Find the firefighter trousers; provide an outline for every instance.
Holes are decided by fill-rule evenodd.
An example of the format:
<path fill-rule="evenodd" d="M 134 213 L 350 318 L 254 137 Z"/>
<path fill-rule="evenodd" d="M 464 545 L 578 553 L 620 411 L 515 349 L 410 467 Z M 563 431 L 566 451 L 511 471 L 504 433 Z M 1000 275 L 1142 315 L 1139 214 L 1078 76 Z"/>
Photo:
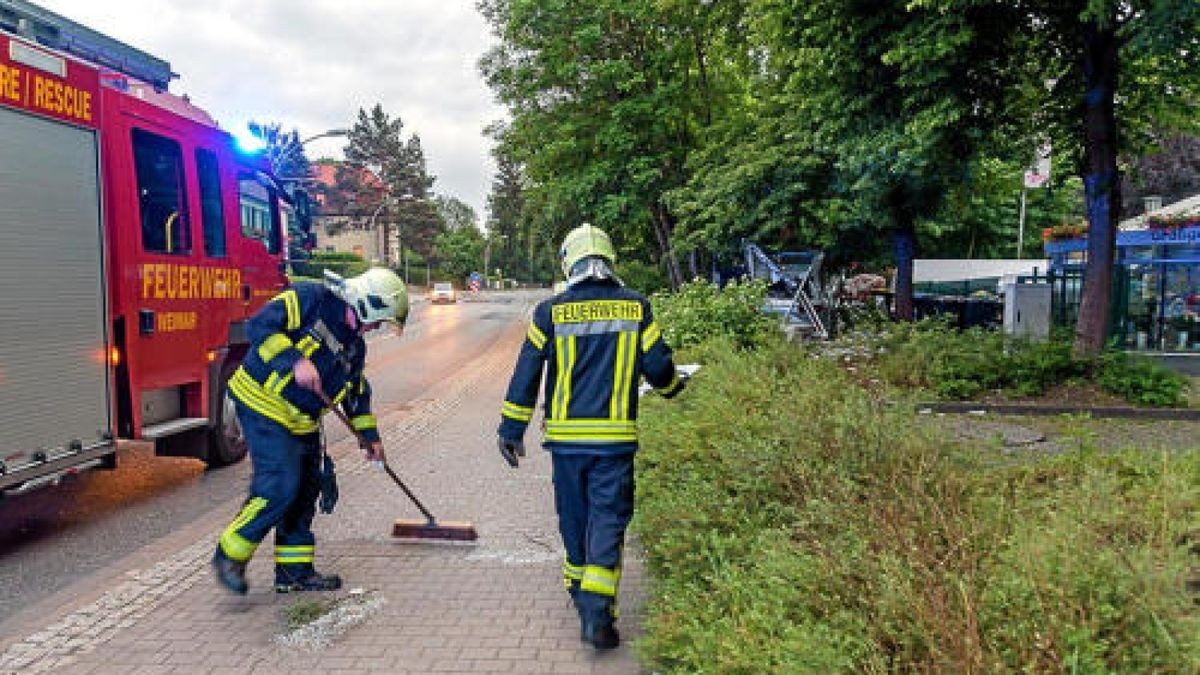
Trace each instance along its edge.
<path fill-rule="evenodd" d="M 250 494 L 238 515 L 221 534 L 219 545 L 226 557 L 241 562 L 248 561 L 271 529 L 275 530 L 276 581 L 282 582 L 305 577 L 313 572 L 315 540 L 311 527 L 319 490 L 320 434 L 294 435 L 277 423 L 237 403 L 238 418 L 248 445 L 253 468 Z"/>
<path fill-rule="evenodd" d="M 615 455 L 569 454 L 552 453 L 556 509 L 565 550 L 563 566 L 564 585 L 573 598 L 584 624 L 609 625 L 616 617 L 616 598 L 620 575 L 624 535 L 633 513 L 634 503 L 634 452 Z"/>

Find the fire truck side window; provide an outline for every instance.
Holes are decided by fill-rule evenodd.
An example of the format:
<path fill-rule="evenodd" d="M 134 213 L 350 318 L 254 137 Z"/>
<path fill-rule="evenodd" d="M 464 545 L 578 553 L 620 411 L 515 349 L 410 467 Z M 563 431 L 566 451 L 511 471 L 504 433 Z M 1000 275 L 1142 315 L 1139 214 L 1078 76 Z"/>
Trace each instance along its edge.
<path fill-rule="evenodd" d="M 241 221 L 241 230 L 244 237 L 260 240 L 271 255 L 281 251 L 281 241 L 277 200 L 271 191 L 255 180 L 242 178 L 239 182 L 239 194 Z"/>
<path fill-rule="evenodd" d="M 201 215 L 205 252 L 208 257 L 224 257 L 226 253 L 226 242 L 225 227 L 218 162 L 214 152 L 197 148 L 195 155 L 198 176 L 201 210 Z"/>
<path fill-rule="evenodd" d="M 187 213 L 184 171 L 180 146 L 173 140 L 139 129 L 133 129 L 132 138 L 138 187 L 138 194 L 143 246 L 146 251 L 173 254 L 188 254 L 191 250 L 190 220 Z"/>

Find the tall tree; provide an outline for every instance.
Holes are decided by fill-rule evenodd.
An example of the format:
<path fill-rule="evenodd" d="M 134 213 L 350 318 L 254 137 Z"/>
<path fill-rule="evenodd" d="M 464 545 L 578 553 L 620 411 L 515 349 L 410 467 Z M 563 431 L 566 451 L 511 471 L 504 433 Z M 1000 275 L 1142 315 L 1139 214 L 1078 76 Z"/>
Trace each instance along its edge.
<path fill-rule="evenodd" d="M 450 231 L 466 228 L 478 228 L 478 222 L 476 212 L 470 205 L 455 197 L 448 195 L 436 195 L 435 200 L 440 216 Z"/>
<path fill-rule="evenodd" d="M 1137 154 L 1151 143 L 1154 130 L 1195 131 L 1200 124 L 1196 101 L 1200 95 L 1200 6 L 1193 0 L 1056 0 L 1019 6 L 1027 12 L 1029 57 L 1024 69 L 1028 79 L 1049 84 L 1048 89 L 1029 85 L 1026 90 L 1042 94 L 1032 100 L 1047 126 L 1076 149 L 1075 163 L 1086 187 L 1086 215 L 1089 223 L 1088 256 L 1075 343 L 1077 353 L 1096 353 L 1104 346 L 1108 334 L 1117 225 L 1122 215 L 1118 158 L 1122 153 Z"/>
<path fill-rule="evenodd" d="M 501 238 L 500 250 L 494 257 L 497 266 L 511 270 L 521 269 L 528 271 L 529 264 L 519 265 L 521 251 L 531 249 L 534 234 L 531 220 L 524 217 L 525 193 L 521 168 L 501 147 L 492 152 L 497 164 L 497 172 L 493 179 L 487 202 L 488 217 L 487 226 L 489 234 Z"/>
<path fill-rule="evenodd" d="M 348 142 L 344 152 L 347 162 L 378 177 L 383 187 L 382 195 L 373 195 L 369 189 L 362 201 L 380 200 L 373 211 L 380 226 L 384 228 L 385 250 L 390 248 L 393 226 L 398 237 L 401 252 L 410 247 L 424 255 L 430 254 L 436 236 L 445 226 L 430 192 L 435 180 L 428 172 L 420 138 L 415 133 L 405 139 L 403 121 L 386 113 L 379 103 L 369 110 L 359 109 L 355 123 L 348 133 Z"/>
<path fill-rule="evenodd" d="M 639 251 L 646 242 L 656 246 L 674 284 L 684 278 L 673 239 L 677 218 L 663 198 L 667 191 L 684 183 L 686 158 L 695 126 L 713 111 L 712 69 L 719 67 L 707 59 L 708 38 L 704 22 L 724 12 L 710 3 L 690 0 L 598 0 L 589 3 L 543 2 L 539 0 L 481 0 L 478 5 L 501 41 L 480 60 L 487 81 L 510 111 L 511 122 L 498 138 L 526 172 L 531 207 L 537 208 L 535 221 L 557 230 L 587 220 L 609 230 L 621 250 Z"/>
<path fill-rule="evenodd" d="M 265 154 L 274 174 L 286 180 L 304 179 L 309 176 L 311 168 L 310 162 L 306 155 L 297 130 L 284 131 L 281 124 L 273 122 L 261 122 L 251 121 L 248 125 L 250 131 L 265 143 Z"/>
<path fill-rule="evenodd" d="M 439 268 L 460 281 L 464 279 L 472 272 L 480 269 L 484 246 L 484 239 L 482 234 L 474 225 L 450 229 L 439 234 L 436 239 L 436 249 Z"/>

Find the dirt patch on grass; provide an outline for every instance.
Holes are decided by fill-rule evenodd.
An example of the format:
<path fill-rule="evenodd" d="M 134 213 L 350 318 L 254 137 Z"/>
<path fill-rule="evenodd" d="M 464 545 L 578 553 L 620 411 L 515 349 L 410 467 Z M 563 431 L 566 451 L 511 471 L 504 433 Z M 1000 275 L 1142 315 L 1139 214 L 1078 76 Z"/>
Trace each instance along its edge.
<path fill-rule="evenodd" d="M 1150 452 L 1200 450 L 1200 422 L 1143 420 L 1120 418 L 1095 419 L 1076 415 L 1050 416 L 987 415 L 940 415 L 935 417 L 939 426 L 967 444 L 1010 452 L 1019 450 L 1048 452 L 1071 451 L 1088 447 L 1109 451 L 1132 449 Z"/>
<path fill-rule="evenodd" d="M 1133 404 L 1120 397 L 1105 391 L 1094 383 L 1085 381 L 1070 381 L 1051 386 L 1046 392 L 1038 396 L 1021 397 L 1010 394 L 995 392 L 979 397 L 980 401 L 986 403 L 1019 403 L 1051 407 L 1060 406 L 1121 407 L 1129 407 Z"/>

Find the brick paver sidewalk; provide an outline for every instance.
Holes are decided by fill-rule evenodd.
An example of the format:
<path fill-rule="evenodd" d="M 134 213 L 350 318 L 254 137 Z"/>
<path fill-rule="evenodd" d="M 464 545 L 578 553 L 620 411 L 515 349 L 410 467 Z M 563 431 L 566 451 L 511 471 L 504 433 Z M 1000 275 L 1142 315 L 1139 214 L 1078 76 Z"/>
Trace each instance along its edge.
<path fill-rule="evenodd" d="M 385 413 L 380 420 L 393 466 L 440 519 L 473 521 L 482 539 L 476 546 L 416 545 L 399 543 L 389 536 L 393 519 L 420 515 L 388 478 L 362 462 L 356 449 L 345 443 L 332 449 L 339 462 L 340 502 L 334 514 L 316 518 L 318 569 L 340 573 L 348 585 L 340 594 L 274 594 L 270 542 L 263 546 L 249 568 L 250 594 L 242 599 L 218 590 L 207 564 L 217 533 L 236 505 L 179 535 L 190 537 L 159 556 L 160 563 L 121 575 L 102 596 L 47 621 L 46 629 L 25 637 L 0 654 L 0 672 L 49 670 L 78 673 L 286 673 L 291 672 L 364 673 L 498 672 L 507 673 L 636 673 L 640 669 L 627 645 L 611 652 L 597 652 L 580 641 L 578 619 L 561 584 L 562 550 L 553 510 L 549 457 L 537 447 L 536 430 L 529 433 L 530 455 L 515 472 L 500 460 L 493 441 L 499 406 L 524 328 L 516 324 L 497 347 L 410 409 Z M 623 637 L 634 638 L 643 579 L 640 561 L 628 560 L 621 590 Z M 299 602 L 337 597 L 338 607 L 309 628 L 289 630 L 287 618 Z"/>

